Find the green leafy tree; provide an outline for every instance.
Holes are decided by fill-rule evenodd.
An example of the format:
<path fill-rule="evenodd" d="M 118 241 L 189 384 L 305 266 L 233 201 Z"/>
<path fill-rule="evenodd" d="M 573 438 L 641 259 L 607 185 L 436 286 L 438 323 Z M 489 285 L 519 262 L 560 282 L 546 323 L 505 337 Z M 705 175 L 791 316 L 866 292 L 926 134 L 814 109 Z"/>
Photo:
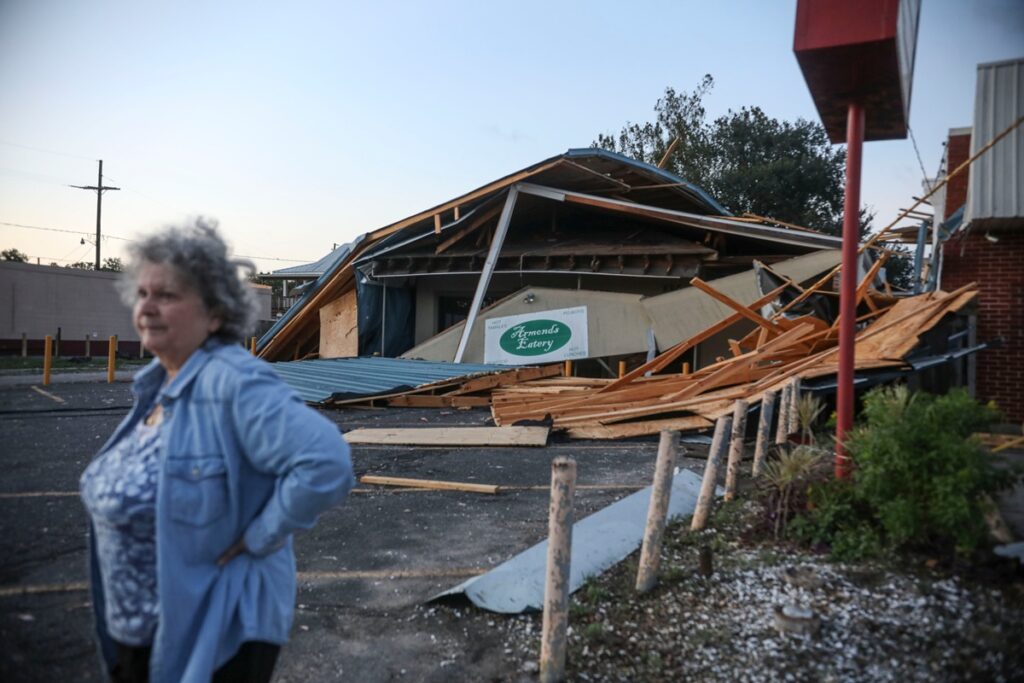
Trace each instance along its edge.
<path fill-rule="evenodd" d="M 121 259 L 116 257 L 109 257 L 105 259 L 100 270 L 110 272 L 122 272 L 124 268 Z"/>
<path fill-rule="evenodd" d="M 702 100 L 715 83 L 710 75 L 705 75 L 693 93 L 680 93 L 669 87 L 655 105 L 655 120 L 644 124 L 627 123 L 618 135 L 599 135 L 593 146 L 618 152 L 652 164 L 659 163 L 675 138 L 680 139 L 666 160 L 665 169 L 699 186 L 735 214 L 751 213 L 839 235 L 842 223 L 845 164 L 845 149 L 830 144 L 821 124 L 801 119 L 791 122 L 771 118 L 758 107 L 743 107 L 708 122 Z M 861 211 L 861 233 L 867 230 L 872 215 Z"/>
<path fill-rule="evenodd" d="M 95 265 L 91 262 L 80 261 L 78 262 L 71 263 L 65 266 L 67 268 L 87 270 L 93 270 Z"/>
<path fill-rule="evenodd" d="M 0 260 L 18 262 L 28 262 L 29 256 L 15 248 L 13 248 L 0 251 Z"/>

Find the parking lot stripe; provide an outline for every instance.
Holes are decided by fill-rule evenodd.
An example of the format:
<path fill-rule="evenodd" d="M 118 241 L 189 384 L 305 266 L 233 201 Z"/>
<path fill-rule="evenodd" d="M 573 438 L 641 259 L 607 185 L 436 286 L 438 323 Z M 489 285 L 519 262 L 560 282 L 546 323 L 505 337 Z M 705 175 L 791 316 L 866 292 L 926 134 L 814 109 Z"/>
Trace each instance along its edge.
<path fill-rule="evenodd" d="M 417 570 L 366 570 L 297 572 L 298 581 L 343 581 L 347 580 L 402 579 L 465 578 L 482 575 L 489 570 L 483 568 L 429 568 Z M 71 582 L 58 584 L 35 584 L 0 587 L 0 598 L 33 595 L 87 591 L 89 587 L 87 582 Z"/>
<path fill-rule="evenodd" d="M 36 392 L 58 403 L 63 404 L 65 403 L 65 400 L 49 392 L 38 387 L 39 386 L 32 385 L 30 388 Z"/>
<path fill-rule="evenodd" d="M 0 493 L 0 499 L 13 499 L 24 498 L 47 497 L 76 497 L 81 494 L 76 491 L 41 491 L 37 492 L 18 492 Z"/>

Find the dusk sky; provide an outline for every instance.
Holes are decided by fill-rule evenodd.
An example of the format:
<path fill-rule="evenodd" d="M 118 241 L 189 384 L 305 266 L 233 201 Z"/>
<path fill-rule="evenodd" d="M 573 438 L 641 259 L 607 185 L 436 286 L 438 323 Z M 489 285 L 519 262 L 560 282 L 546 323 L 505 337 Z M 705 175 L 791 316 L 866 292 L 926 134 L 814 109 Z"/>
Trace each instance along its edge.
<path fill-rule="evenodd" d="M 236 253 L 252 257 L 264 271 L 318 259 L 332 247 L 572 147 L 586 147 L 602 132 L 617 132 L 627 121 L 646 122 L 667 85 L 688 92 L 709 72 L 716 84 L 705 100 L 710 118 L 752 104 L 778 119 L 818 118 L 792 50 L 796 0 L 712 2 L 372 2 L 130 2 L 118 0 L 2 0 L 0 13 L 0 249 L 17 248 L 43 263 L 93 260 L 94 246 L 79 241 L 95 229 L 95 194 L 67 186 L 96 184 L 96 159 L 104 159 L 105 182 L 123 189 L 103 196 L 103 256 L 120 256 L 126 239 L 199 214 L 217 219 Z M 936 174 L 948 128 L 971 125 L 977 63 L 1024 57 L 1024 2 L 1017 0 L 923 0 L 909 119 L 926 172 Z M 865 144 L 862 202 L 877 212 L 876 225 L 886 224 L 921 191 L 922 171 L 910 139 Z"/>

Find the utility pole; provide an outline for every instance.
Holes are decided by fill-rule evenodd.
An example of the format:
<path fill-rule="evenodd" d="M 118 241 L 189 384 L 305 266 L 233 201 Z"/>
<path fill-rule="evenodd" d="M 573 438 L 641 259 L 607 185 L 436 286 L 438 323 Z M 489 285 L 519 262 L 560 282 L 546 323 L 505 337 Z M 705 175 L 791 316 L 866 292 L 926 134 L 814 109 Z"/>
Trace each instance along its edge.
<path fill-rule="evenodd" d="M 71 185 L 73 188 L 96 191 L 97 195 L 96 228 L 96 237 L 95 270 L 99 271 L 101 267 L 101 205 L 103 192 L 107 190 L 121 190 L 117 187 L 107 186 L 103 186 L 103 161 L 98 159 L 98 181 L 96 186 L 79 186 Z"/>

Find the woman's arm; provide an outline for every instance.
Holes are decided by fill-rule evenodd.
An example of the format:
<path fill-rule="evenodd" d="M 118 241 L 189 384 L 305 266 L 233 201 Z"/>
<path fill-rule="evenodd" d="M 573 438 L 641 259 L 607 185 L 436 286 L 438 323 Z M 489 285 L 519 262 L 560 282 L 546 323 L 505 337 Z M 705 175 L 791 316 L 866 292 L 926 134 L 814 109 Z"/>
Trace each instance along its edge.
<path fill-rule="evenodd" d="M 237 433 L 247 458 L 258 471 L 276 474 L 277 481 L 271 498 L 245 531 L 242 539 L 221 557 L 222 564 L 241 551 L 262 557 L 281 547 L 289 535 L 298 530 L 311 528 L 320 513 L 342 500 L 353 486 L 353 475 L 349 448 L 335 425 L 309 407 L 268 368 L 263 367 L 239 380 L 232 411 Z"/>

